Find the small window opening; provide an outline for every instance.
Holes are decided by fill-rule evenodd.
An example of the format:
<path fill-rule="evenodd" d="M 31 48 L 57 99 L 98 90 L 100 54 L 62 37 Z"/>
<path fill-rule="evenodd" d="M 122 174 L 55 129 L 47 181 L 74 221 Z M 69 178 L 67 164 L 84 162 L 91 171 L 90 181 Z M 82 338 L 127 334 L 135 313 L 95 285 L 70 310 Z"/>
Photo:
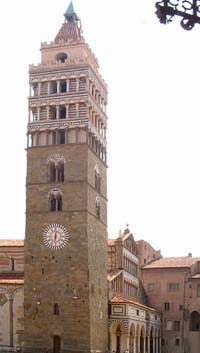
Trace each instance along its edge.
<path fill-rule="evenodd" d="M 100 203 L 99 198 L 96 198 L 96 214 L 99 219 L 100 217 Z"/>
<path fill-rule="evenodd" d="M 178 338 L 176 338 L 175 343 L 176 346 L 180 346 L 180 339 Z"/>
<path fill-rule="evenodd" d="M 54 305 L 54 315 L 59 315 L 59 306 L 56 302 Z"/>
<path fill-rule="evenodd" d="M 59 133 L 60 137 L 60 144 L 65 144 L 65 131 L 61 130 Z"/>
<path fill-rule="evenodd" d="M 50 107 L 50 120 L 56 120 L 56 107 Z"/>
<path fill-rule="evenodd" d="M 12 257 L 11 260 L 11 271 L 15 271 L 15 261 Z"/>
<path fill-rule="evenodd" d="M 52 93 L 55 94 L 57 93 L 57 82 L 55 81 L 53 81 L 52 84 L 51 88 L 52 86 Z"/>
<path fill-rule="evenodd" d="M 63 93 L 67 92 L 67 85 L 66 81 L 61 81 L 60 86 L 60 92 Z"/>
<path fill-rule="evenodd" d="M 56 55 L 56 61 L 61 62 L 59 63 L 64 63 L 67 59 L 67 54 L 65 53 L 60 53 Z"/>
<path fill-rule="evenodd" d="M 61 106 L 60 109 L 60 119 L 66 119 L 66 107 L 65 106 Z"/>

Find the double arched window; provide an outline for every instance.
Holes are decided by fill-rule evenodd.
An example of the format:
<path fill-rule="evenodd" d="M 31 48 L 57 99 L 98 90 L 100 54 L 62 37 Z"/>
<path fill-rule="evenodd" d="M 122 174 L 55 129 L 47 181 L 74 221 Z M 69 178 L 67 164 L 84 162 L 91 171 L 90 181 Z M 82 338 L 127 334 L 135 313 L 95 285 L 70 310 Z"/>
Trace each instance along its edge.
<path fill-rule="evenodd" d="M 54 189 L 52 189 L 49 193 L 49 211 L 53 212 L 62 211 L 62 191 L 56 188 Z"/>
<path fill-rule="evenodd" d="M 54 183 L 55 182 L 64 182 L 64 168 L 65 160 L 63 156 L 59 154 L 52 154 L 47 160 L 47 176 L 48 182 Z"/>
<path fill-rule="evenodd" d="M 56 163 L 52 161 L 52 162 L 49 163 L 48 168 L 48 176 L 49 182 L 63 182 L 64 180 L 64 163 L 62 162 Z"/>

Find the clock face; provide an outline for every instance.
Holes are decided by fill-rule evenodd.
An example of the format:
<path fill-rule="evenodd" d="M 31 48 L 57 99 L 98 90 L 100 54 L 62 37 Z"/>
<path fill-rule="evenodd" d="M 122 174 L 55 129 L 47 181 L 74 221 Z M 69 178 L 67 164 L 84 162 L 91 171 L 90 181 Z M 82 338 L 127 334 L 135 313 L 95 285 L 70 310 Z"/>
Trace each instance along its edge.
<path fill-rule="evenodd" d="M 57 224 L 52 224 L 48 226 L 47 227 L 43 233 L 43 240 L 45 245 L 50 249 L 56 250 L 58 249 L 62 249 L 68 243 L 69 239 L 69 235 L 67 230 L 64 226 Z"/>

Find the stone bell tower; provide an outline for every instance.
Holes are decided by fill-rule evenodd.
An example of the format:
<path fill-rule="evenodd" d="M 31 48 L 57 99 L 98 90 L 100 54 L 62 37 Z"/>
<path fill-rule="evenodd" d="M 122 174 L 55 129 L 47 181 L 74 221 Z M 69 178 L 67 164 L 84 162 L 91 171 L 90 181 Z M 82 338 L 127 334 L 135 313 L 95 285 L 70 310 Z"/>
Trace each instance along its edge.
<path fill-rule="evenodd" d="M 107 192 L 106 163 L 107 87 L 98 70 L 98 62 L 82 35 L 81 24 L 71 2 L 65 14 L 65 21 L 53 42 L 41 44 L 41 63 L 36 66 L 30 66 L 30 85 L 27 160 L 27 192 L 26 215 L 25 264 L 25 353 L 73 353 L 106 352 L 108 331 L 107 312 L 107 282 L 106 278 L 107 238 Z"/>

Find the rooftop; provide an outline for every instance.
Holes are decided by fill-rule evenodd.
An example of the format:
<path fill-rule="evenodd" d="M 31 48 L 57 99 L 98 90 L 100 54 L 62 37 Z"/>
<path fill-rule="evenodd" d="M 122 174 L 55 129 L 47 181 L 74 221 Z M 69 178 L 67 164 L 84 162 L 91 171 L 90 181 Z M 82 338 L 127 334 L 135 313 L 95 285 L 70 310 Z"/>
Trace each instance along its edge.
<path fill-rule="evenodd" d="M 0 240 L 0 247 L 23 247 L 24 245 L 24 240 Z"/>
<path fill-rule="evenodd" d="M 178 268 L 191 267 L 195 262 L 200 261 L 200 258 L 194 258 L 190 256 L 186 256 L 188 257 L 177 257 L 161 258 L 150 263 L 142 267 L 145 269 L 158 268 Z"/>
<path fill-rule="evenodd" d="M 111 303 L 128 303 L 136 305 L 144 309 L 150 309 L 151 311 L 158 312 L 155 309 L 151 308 L 140 303 L 136 301 L 120 296 L 116 296 L 111 299 Z"/>

